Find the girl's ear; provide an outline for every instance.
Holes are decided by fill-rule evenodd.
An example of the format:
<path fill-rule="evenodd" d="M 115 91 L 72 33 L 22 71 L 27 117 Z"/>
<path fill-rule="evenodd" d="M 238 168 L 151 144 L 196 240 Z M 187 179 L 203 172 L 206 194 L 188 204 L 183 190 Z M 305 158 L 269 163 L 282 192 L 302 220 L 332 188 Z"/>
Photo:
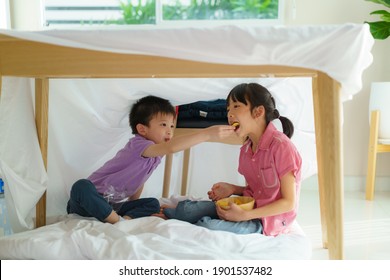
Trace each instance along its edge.
<path fill-rule="evenodd" d="M 264 106 L 260 105 L 262 106 L 259 106 L 255 108 L 254 107 L 253 114 L 256 119 L 257 118 L 264 116 L 265 116 L 265 110 Z"/>
<path fill-rule="evenodd" d="M 147 133 L 147 126 L 144 125 L 139 123 L 139 124 L 136 125 L 136 128 L 139 135 L 140 133 L 140 135 L 145 137 Z"/>

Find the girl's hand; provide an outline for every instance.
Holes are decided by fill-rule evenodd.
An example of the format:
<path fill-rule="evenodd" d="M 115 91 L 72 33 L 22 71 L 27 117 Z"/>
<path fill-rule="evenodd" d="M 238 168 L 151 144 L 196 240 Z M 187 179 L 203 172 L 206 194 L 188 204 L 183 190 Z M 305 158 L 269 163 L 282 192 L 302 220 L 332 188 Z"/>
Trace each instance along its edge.
<path fill-rule="evenodd" d="M 216 206 L 217 213 L 220 219 L 228 221 L 238 222 L 240 221 L 244 221 L 248 220 L 246 217 L 247 211 L 246 211 L 242 209 L 237 205 L 233 203 L 229 203 L 229 208 L 227 209 L 226 210 L 217 205 Z"/>
<path fill-rule="evenodd" d="M 208 196 L 211 200 L 216 201 L 220 199 L 225 198 L 231 196 L 234 192 L 234 186 L 228 183 L 222 182 L 220 182 L 213 185 L 210 191 L 208 191 Z"/>

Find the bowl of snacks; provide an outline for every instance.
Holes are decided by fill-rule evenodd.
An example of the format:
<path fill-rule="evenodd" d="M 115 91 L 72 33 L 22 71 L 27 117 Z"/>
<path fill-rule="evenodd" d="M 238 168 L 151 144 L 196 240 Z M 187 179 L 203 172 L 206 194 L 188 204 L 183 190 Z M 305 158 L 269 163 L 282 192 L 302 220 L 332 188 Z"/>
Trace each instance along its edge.
<path fill-rule="evenodd" d="M 218 200 L 216 203 L 223 209 L 229 209 L 229 203 L 231 202 L 237 205 L 244 210 L 252 210 L 254 206 L 254 200 L 252 197 L 242 196 L 232 196 L 234 197 L 230 197 Z"/>

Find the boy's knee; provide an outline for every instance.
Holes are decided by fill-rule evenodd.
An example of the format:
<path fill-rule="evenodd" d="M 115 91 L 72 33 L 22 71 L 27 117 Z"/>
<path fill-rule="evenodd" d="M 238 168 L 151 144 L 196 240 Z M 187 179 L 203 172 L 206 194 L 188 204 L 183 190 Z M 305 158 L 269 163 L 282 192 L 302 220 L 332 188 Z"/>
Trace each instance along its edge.
<path fill-rule="evenodd" d="M 74 195 L 79 196 L 91 191 L 89 190 L 92 188 L 94 188 L 94 186 L 92 182 L 86 179 L 81 179 L 77 181 L 73 184 L 70 194 L 72 198 Z"/>

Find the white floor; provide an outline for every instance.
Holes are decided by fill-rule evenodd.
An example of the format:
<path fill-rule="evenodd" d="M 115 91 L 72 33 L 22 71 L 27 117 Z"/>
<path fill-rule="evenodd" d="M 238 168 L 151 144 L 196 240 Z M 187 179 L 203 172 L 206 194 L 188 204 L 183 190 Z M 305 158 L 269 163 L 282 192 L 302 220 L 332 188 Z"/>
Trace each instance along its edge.
<path fill-rule="evenodd" d="M 344 259 L 351 260 L 390 260 L 390 187 L 388 191 L 375 191 L 375 196 L 373 201 L 366 201 L 364 191 L 344 191 Z M 317 189 L 313 190 L 306 186 L 303 186 L 301 194 L 301 199 L 300 208 L 298 216 L 298 221 L 305 232 L 312 241 L 313 250 L 312 259 L 319 260 L 324 260 L 328 259 L 328 251 L 322 248 L 322 237 L 320 221 L 319 196 Z"/>
<path fill-rule="evenodd" d="M 345 191 L 344 196 L 344 255 L 346 260 L 390 260 L 390 186 L 388 191 L 376 191 L 375 196 L 373 201 L 366 201 L 364 191 Z M 319 199 L 317 188 L 304 185 L 301 192 L 300 205 L 298 216 L 298 221 L 305 232 L 312 241 L 313 252 L 312 259 L 317 260 L 328 260 L 328 251 L 322 248 L 322 237 L 320 220 Z M 0 236 L 10 234 L 7 218 L 5 216 L 6 212 L 4 198 L 0 198 Z"/>

